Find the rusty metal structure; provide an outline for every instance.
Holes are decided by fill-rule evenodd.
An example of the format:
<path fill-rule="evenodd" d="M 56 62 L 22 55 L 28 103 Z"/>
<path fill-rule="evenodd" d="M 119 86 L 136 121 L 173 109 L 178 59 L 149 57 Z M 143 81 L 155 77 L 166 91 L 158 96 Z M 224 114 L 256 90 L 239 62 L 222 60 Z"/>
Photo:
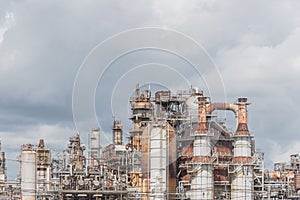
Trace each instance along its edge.
<path fill-rule="evenodd" d="M 100 141 L 100 129 L 98 128 L 94 128 L 90 131 L 92 132 L 88 134 L 88 149 L 89 147 L 88 155 L 89 159 L 90 157 L 89 164 L 93 167 L 95 162 L 99 163 L 100 157 L 100 152 L 101 148 Z"/>
<path fill-rule="evenodd" d="M 184 91 L 178 91 L 175 95 L 169 91 L 156 91 L 152 98 L 150 90 L 143 90 L 137 85 L 134 96 L 130 99 L 132 128 L 128 130 L 130 134 L 126 142 L 121 121 L 114 119 L 112 123 L 111 144 L 101 145 L 100 128 L 93 128 L 88 135 L 88 153 L 78 133 L 69 139 L 66 149 L 52 157 L 51 149 L 46 147 L 44 140 L 40 140 L 39 145 L 26 144 L 21 147 L 20 166 L 20 177 L 14 182 L 7 182 L 5 168 L 5 154 L 1 151 L 0 158 L 0 199 L 58 199 L 89 199 L 160 200 L 171 199 L 176 200 L 221 199 L 246 200 L 269 199 L 300 199 L 300 154 L 291 155 L 289 162 L 275 163 L 273 171 L 266 170 L 264 166 L 264 154 L 255 148 L 255 139 L 248 126 L 248 108 L 250 104 L 247 98 L 238 98 L 236 102 L 231 103 L 223 102 L 214 102 L 201 91 L 195 88 Z M 226 121 L 218 119 L 218 111 L 229 111 L 236 119 L 236 124 L 232 132 L 227 128 Z"/>
<path fill-rule="evenodd" d="M 5 152 L 2 152 L 2 144 L 0 139 L 0 196 L 4 196 L 6 194 L 5 191 L 6 188 L 5 188 L 7 180 L 6 171 L 6 165 Z"/>

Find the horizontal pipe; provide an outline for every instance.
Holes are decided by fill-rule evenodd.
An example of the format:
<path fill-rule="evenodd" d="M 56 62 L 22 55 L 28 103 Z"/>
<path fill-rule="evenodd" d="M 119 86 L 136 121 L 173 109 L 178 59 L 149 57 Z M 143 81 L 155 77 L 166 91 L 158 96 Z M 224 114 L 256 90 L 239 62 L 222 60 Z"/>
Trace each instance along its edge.
<path fill-rule="evenodd" d="M 211 114 L 213 111 L 218 110 L 230 110 L 235 113 L 236 116 L 238 111 L 238 106 L 234 104 L 228 103 L 211 103 L 207 108 L 206 110 L 207 114 Z"/>

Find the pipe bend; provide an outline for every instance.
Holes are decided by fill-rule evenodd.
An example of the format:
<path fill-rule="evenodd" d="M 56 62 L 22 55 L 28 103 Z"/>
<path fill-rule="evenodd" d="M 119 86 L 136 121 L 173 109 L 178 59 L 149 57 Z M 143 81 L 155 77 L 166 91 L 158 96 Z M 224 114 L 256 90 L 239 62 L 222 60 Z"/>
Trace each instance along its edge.
<path fill-rule="evenodd" d="M 238 106 L 234 104 L 228 103 L 221 103 L 217 102 L 219 103 L 214 103 L 210 104 L 207 108 L 207 114 L 211 114 L 213 111 L 218 110 L 228 110 L 232 111 L 236 116 L 238 111 Z"/>

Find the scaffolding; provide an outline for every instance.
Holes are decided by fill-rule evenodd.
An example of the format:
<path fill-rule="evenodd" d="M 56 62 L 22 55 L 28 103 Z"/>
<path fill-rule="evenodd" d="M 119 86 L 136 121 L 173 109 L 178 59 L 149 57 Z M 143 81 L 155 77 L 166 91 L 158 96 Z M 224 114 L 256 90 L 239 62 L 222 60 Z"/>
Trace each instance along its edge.
<path fill-rule="evenodd" d="M 26 188 L 29 184 L 31 199 L 117 199 L 132 200 L 136 199 L 153 200 L 176 199 L 180 200 L 197 199 L 232 199 L 236 200 L 245 199 L 300 199 L 300 154 L 292 154 L 288 163 L 275 163 L 274 170 L 266 170 L 264 164 L 264 153 L 255 149 L 255 140 L 248 128 L 248 98 L 239 98 L 235 103 L 219 102 L 211 102 L 210 98 L 204 96 L 203 92 L 193 88 L 173 94 L 169 91 L 157 91 L 152 99 L 150 90 L 142 90 L 137 86 L 134 96 L 130 98 L 131 112 L 130 119 L 132 123 L 128 144 L 123 142 L 123 128 L 121 121 L 114 119 L 112 127 L 112 143 L 101 148 L 100 143 L 100 129 L 95 128 L 89 133 L 88 156 L 85 156 L 85 147 L 82 143 L 79 132 L 69 139 L 66 149 L 53 158 L 51 156 L 51 149 L 47 148 L 42 139 L 37 146 L 28 144 L 23 146 L 20 160 L 20 164 L 22 168 L 20 176 L 15 182 L 7 182 L 5 172 L 5 153 L 0 151 L 0 199 L 21 199 L 28 194 Z M 225 121 L 217 120 L 214 114 L 216 110 L 232 111 L 237 120 L 235 132 L 229 131 Z M 26 171 L 33 174 L 28 178 Z"/>

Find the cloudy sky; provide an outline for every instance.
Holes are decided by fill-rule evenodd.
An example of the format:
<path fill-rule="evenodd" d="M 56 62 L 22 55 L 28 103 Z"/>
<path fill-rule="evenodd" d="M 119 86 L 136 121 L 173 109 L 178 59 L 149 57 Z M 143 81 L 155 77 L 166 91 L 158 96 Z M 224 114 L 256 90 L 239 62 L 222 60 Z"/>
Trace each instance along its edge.
<path fill-rule="evenodd" d="M 72 111 L 72 94 L 77 72 L 95 47 L 111 36 L 130 29 L 149 27 L 158 27 L 179 31 L 202 45 L 220 71 L 226 93 L 226 99 L 231 102 L 242 96 L 247 96 L 252 103 L 249 109 L 249 126 L 256 139 L 256 147 L 264 151 L 267 166 L 271 167 L 273 162 L 287 161 L 290 153 L 300 153 L 300 132 L 296 125 L 300 123 L 300 88 L 300 1 L 288 1 L 272 0 L 267 1 L 254 0 L 240 1 L 236 0 L 228 1 L 199 0 L 191 1 L 156 0 L 150 1 L 55 1 L 12 0 L 0 2 L 0 137 L 2 141 L 2 150 L 6 152 L 9 178 L 14 178 L 18 167 L 16 158 L 20 151 L 20 145 L 28 142 L 36 144 L 40 138 L 45 138 L 47 146 L 58 152 L 64 149 L 68 138 L 76 132 Z M 145 51 L 125 56 L 118 62 L 113 64 L 99 82 L 96 94 L 96 112 L 104 135 L 110 133 L 112 115 L 122 119 L 125 125 L 128 112 L 128 91 L 122 93 L 122 86 L 126 86 L 132 92 L 136 83 L 148 78 L 143 84 L 154 79 L 153 83 L 163 85 L 165 80 L 172 86 L 176 85 L 176 77 L 183 76 L 191 83 L 196 84 L 192 71 L 188 72 L 186 64 L 164 52 Z M 129 66 L 140 66 L 132 74 Z M 105 108 L 112 106 L 114 110 L 113 114 Z M 148 63 L 162 63 L 162 65 L 142 65 Z M 116 49 L 120 47 L 116 44 L 109 47 Z M 198 88 L 206 86 L 199 82 Z M 151 75 L 150 71 L 160 71 Z M 132 41 L 139 40 L 137 35 Z M 177 89 L 183 89 L 180 83 Z M 204 71 L 202 75 L 210 76 Z M 90 126 L 96 126 L 91 121 Z M 103 97 L 110 94 L 108 99 Z M 228 118 L 233 117 L 228 113 Z M 109 93 L 113 89 L 114 93 Z"/>

